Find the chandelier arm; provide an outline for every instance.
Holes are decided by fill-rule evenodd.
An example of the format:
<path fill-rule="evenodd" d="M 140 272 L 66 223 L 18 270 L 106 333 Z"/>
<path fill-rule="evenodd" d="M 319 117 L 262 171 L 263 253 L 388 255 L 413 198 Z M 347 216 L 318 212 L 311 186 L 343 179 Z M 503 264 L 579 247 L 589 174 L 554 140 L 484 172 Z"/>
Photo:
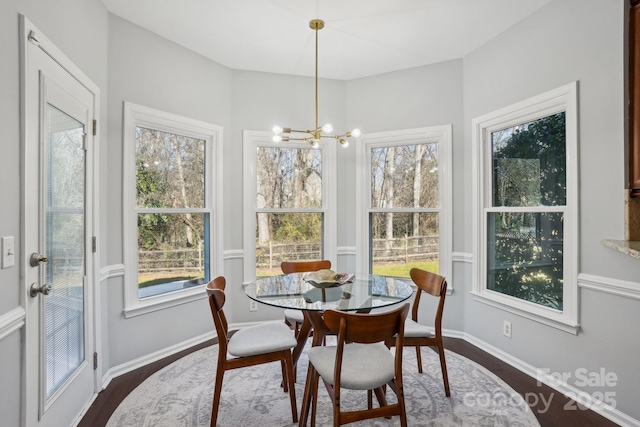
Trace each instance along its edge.
<path fill-rule="evenodd" d="M 288 133 L 304 133 L 311 134 L 314 132 L 311 130 L 300 130 L 290 129 Z"/>

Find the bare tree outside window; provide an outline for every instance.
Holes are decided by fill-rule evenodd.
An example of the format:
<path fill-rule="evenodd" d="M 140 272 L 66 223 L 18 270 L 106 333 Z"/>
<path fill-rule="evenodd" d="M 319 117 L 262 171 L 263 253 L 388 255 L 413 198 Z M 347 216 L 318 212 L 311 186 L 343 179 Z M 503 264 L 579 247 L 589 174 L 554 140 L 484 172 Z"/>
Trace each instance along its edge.
<path fill-rule="evenodd" d="M 322 206 L 322 151 L 310 148 L 291 148 L 258 146 L 256 150 L 256 262 L 257 276 L 280 274 L 280 263 L 285 260 L 309 260 L 320 259 L 323 253 L 322 242 L 323 219 Z"/>
<path fill-rule="evenodd" d="M 391 145 L 383 147 L 372 148 L 370 152 L 371 162 L 371 209 L 370 218 L 371 260 L 373 273 L 407 278 L 410 268 L 417 267 L 438 272 L 439 258 L 439 223 L 438 142 L 403 145 Z"/>
<path fill-rule="evenodd" d="M 209 227 L 209 213 L 201 212 L 205 207 L 205 141 L 178 134 L 136 126 L 136 206 L 138 213 L 138 282 L 141 289 L 154 285 L 158 292 L 162 292 L 161 284 L 180 284 L 185 287 L 204 283 L 208 276 L 208 243 L 205 237 L 205 229 Z"/>

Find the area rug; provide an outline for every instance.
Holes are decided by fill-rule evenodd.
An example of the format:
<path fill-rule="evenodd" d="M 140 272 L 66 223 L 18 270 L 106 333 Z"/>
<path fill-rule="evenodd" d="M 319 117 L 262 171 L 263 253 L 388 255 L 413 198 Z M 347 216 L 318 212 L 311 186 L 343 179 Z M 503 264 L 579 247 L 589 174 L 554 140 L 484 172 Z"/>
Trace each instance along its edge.
<path fill-rule="evenodd" d="M 403 374 L 408 426 L 454 426 L 495 427 L 500 426 L 540 426 L 530 408 L 518 394 L 503 381 L 481 366 L 453 352 L 446 351 L 451 397 L 445 397 L 438 355 L 429 348 L 422 348 L 424 373 L 418 373 L 414 348 L 404 349 Z M 107 427 L 209 427 L 218 346 L 211 346 L 186 356 L 152 375 L 139 386 L 120 404 L 107 423 Z M 292 422 L 288 394 L 280 387 L 281 371 L 279 362 L 232 370 L 225 373 L 217 426 L 226 427 L 268 427 L 297 425 Z M 319 390 L 317 426 L 332 426 L 331 406 L 325 389 L 322 385 Z M 360 392 L 343 390 L 342 401 L 343 410 L 354 408 L 366 408 L 366 392 Z M 298 363 L 296 394 L 299 412 L 302 400 L 308 360 L 304 351 Z M 364 427 L 400 426 L 399 417 L 387 418 L 357 422 L 350 425 Z M 389 403 L 395 401 L 395 394 L 389 390 L 387 396 Z"/>

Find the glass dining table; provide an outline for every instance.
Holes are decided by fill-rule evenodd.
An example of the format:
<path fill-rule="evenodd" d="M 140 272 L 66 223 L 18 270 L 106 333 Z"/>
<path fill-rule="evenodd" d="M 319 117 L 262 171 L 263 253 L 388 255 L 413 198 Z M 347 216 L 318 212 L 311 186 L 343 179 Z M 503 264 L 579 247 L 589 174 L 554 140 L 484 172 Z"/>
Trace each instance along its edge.
<path fill-rule="evenodd" d="M 304 319 L 299 331 L 296 346 L 293 351 L 293 362 L 295 367 L 313 328 L 313 338 L 312 345 L 321 345 L 328 332 L 321 315 L 326 309 L 360 312 L 369 312 L 373 309 L 391 306 L 407 300 L 413 293 L 413 287 L 409 284 L 411 280 L 370 274 L 353 274 L 346 283 L 316 283 L 308 280 L 309 273 L 293 273 L 288 274 L 259 278 L 244 287 L 245 293 L 251 299 L 263 304 L 286 309 L 296 309 L 302 311 Z M 306 388 L 299 425 L 306 425 L 306 415 L 308 411 L 309 399 Z"/>

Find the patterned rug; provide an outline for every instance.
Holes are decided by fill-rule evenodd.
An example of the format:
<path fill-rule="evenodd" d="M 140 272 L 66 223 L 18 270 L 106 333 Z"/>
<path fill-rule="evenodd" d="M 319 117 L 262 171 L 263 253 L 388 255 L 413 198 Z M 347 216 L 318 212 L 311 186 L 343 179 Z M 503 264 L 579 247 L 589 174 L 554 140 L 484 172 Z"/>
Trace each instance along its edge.
<path fill-rule="evenodd" d="M 424 373 L 418 374 L 414 349 L 404 350 L 404 384 L 408 426 L 450 426 L 540 426 L 535 416 L 523 399 L 503 381 L 481 366 L 453 352 L 445 351 L 451 392 L 451 397 L 447 398 L 444 393 L 438 355 L 429 348 L 422 348 Z M 106 427 L 209 427 L 217 353 L 217 345 L 194 352 L 152 375 L 125 398 L 110 418 Z M 279 362 L 233 370 L 225 372 L 217 425 L 224 427 L 259 427 L 293 426 L 288 395 L 280 388 L 281 371 Z M 320 385 L 317 420 L 317 426 L 332 426 L 331 406 L 325 388 Z M 342 409 L 366 408 L 366 392 L 342 390 Z M 304 351 L 298 364 L 296 395 L 299 411 L 301 405 L 308 361 Z M 379 419 L 353 423 L 352 426 L 400 426 L 399 417 Z M 395 394 L 389 389 L 387 395 L 389 403 L 394 402 Z"/>

